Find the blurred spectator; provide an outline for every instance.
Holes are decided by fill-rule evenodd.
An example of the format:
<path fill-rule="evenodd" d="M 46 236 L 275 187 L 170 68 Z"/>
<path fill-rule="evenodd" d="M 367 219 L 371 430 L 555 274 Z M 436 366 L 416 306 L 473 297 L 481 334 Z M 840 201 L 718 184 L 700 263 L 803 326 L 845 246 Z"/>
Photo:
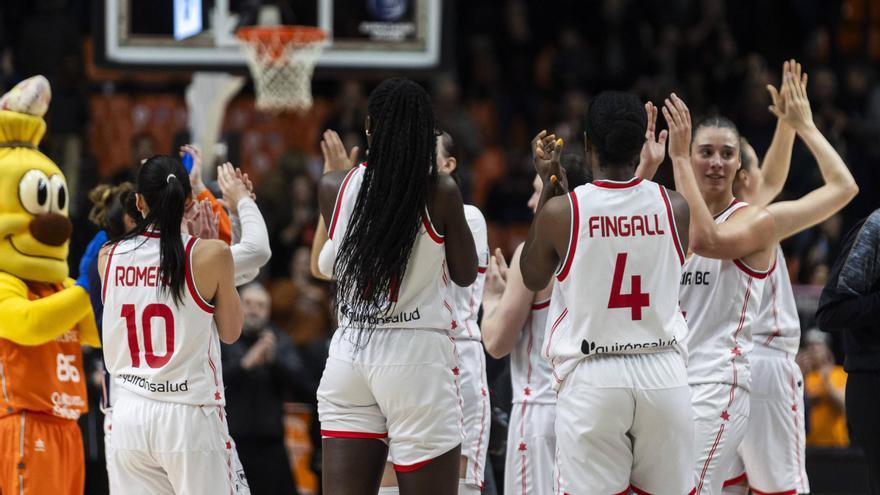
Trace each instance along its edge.
<path fill-rule="evenodd" d="M 290 278 L 275 280 L 271 286 L 272 304 L 271 313 L 273 322 L 289 336 L 300 350 L 309 370 L 317 381 L 322 374 L 327 355 L 331 327 L 334 323 L 335 316 L 330 306 L 330 299 L 326 286 L 318 282 L 311 276 L 310 265 L 310 247 L 303 246 L 296 249 L 290 258 Z"/>
<path fill-rule="evenodd" d="M 222 346 L 223 377 L 226 388 L 229 431 L 236 443 L 239 455 L 253 495 L 297 493 L 284 441 L 283 402 L 289 400 L 311 404 L 316 402 L 315 396 L 317 384 L 307 370 L 292 340 L 269 322 L 271 301 L 269 294 L 263 286 L 253 282 L 240 290 L 245 319 L 241 337 L 235 344 Z"/>
<path fill-rule="evenodd" d="M 844 367 L 848 375 L 846 398 L 847 418 L 853 443 L 861 447 L 866 455 L 870 494 L 880 495 L 880 420 L 877 412 L 880 407 L 880 261 L 880 210 L 876 210 L 867 218 L 856 224 L 846 235 L 840 255 L 834 263 L 819 302 L 817 317 L 819 327 L 826 332 L 843 332 L 845 355 Z"/>
<path fill-rule="evenodd" d="M 810 427 L 806 440 L 808 447 L 846 447 L 849 443 L 845 412 L 845 391 L 847 375 L 842 366 L 836 365 L 828 343 L 829 337 L 817 329 L 812 329 L 805 334 L 805 345 L 798 354 L 797 360 L 802 370 L 805 382 L 804 390 L 811 406 L 807 420 Z"/>

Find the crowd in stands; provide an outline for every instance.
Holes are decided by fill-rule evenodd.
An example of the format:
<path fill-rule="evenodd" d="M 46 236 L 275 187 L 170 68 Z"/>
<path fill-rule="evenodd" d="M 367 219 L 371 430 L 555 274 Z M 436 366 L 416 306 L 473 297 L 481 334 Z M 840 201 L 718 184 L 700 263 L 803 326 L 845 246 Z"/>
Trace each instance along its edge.
<path fill-rule="evenodd" d="M 574 182 L 586 180 L 582 158 L 583 120 L 592 95 L 607 88 L 626 89 L 656 103 L 673 89 L 684 96 L 696 116 L 715 111 L 731 118 L 761 157 L 770 142 L 776 119 L 767 109 L 770 99 L 764 86 L 778 83 L 783 57 L 795 56 L 810 70 L 809 91 L 817 126 L 842 153 L 862 192 L 844 212 L 784 243 L 793 284 L 821 286 L 838 251 L 841 234 L 875 207 L 880 181 L 875 163 L 880 159 L 880 77 L 875 68 L 880 60 L 880 6 L 868 0 L 729 0 L 560 0 L 551 6 L 536 1 L 506 0 L 494 2 L 467 2 L 467 8 L 454 9 L 454 34 L 445 65 L 433 79 L 422 81 L 431 91 L 440 126 L 458 142 L 465 200 L 484 211 L 489 225 L 489 244 L 509 254 L 523 240 L 531 213 L 526 207 L 533 174 L 528 141 L 539 129 L 551 129 L 567 142 L 568 163 L 581 173 L 568 176 Z M 248 288 L 251 331 L 224 355 L 231 432 L 235 437 L 241 415 L 250 414 L 269 395 L 272 408 L 290 400 L 313 405 L 335 319 L 329 285 L 310 277 L 309 250 L 318 215 L 315 185 L 321 171 L 320 136 L 324 128 L 336 129 L 347 147 L 365 148 L 366 95 L 375 80 L 330 81 L 319 77 L 315 85 L 316 103 L 309 113 L 272 116 L 256 112 L 248 89 L 228 106 L 217 155 L 242 167 L 256 182 L 257 201 L 268 225 L 273 256 L 260 277 L 261 284 Z M 157 153 L 170 153 L 189 140 L 183 91 L 187 79 L 177 74 L 142 83 L 117 72 L 111 82 L 88 70 L 92 9 L 103 3 L 84 0 L 11 0 L 0 5 L 0 93 L 27 76 L 44 73 L 52 84 L 53 98 L 43 150 L 64 168 L 74 200 L 70 212 L 75 226 L 70 259 L 72 270 L 95 228 L 88 223 L 88 191 L 98 183 L 129 180 L 141 159 Z M 809 446 L 847 446 L 842 393 L 846 377 L 841 367 L 839 343 L 826 340 L 825 335 L 806 331 L 800 359 L 810 411 Z M 798 197 L 821 182 L 809 152 L 800 143 L 795 147 L 789 179 L 782 197 Z M 278 442 L 280 415 L 239 431 L 248 441 L 238 440 L 243 464 L 265 442 Z M 83 420 L 89 459 L 98 467 L 102 456 L 98 412 Z M 813 328 L 817 291 L 798 289 L 804 295 L 803 328 Z M 490 374 L 503 384 L 503 363 L 489 363 Z M 671 186 L 671 167 L 663 166 L 657 177 Z M 302 473 L 320 465 L 317 451 Z M 98 388 L 92 388 L 93 410 L 97 411 Z M 100 353 L 93 353 L 94 369 L 99 369 Z M 272 389 L 256 383 L 274 379 Z M 504 397 L 502 384 L 495 394 Z"/>

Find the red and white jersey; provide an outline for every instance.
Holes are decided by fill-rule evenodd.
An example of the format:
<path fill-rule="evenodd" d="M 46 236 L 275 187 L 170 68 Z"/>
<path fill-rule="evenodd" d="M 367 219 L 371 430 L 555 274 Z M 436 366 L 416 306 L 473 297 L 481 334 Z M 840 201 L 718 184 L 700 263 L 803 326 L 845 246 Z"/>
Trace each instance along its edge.
<path fill-rule="evenodd" d="M 548 320 L 546 355 L 550 362 L 557 387 L 580 360 L 596 354 L 626 354 L 655 352 L 673 348 L 683 352 L 679 345 L 688 330 L 679 308 L 677 290 L 684 257 L 678 237 L 673 213 L 666 189 L 656 183 L 635 178 L 627 182 L 598 181 L 578 187 L 568 195 L 571 213 L 570 241 L 567 254 L 556 274 L 558 282 L 551 299 L 553 323 Z"/>
<path fill-rule="evenodd" d="M 794 356 L 799 349 L 801 333 L 800 323 L 786 262 L 781 247 L 777 246 L 775 266 L 767 278 L 762 297 L 759 312 L 752 329 L 753 343 L 784 351 Z"/>
<path fill-rule="evenodd" d="M 454 337 L 460 339 L 481 341 L 481 333 L 477 321 L 485 283 L 486 273 L 490 255 L 487 238 L 487 227 L 485 219 L 477 207 L 470 205 L 464 205 L 464 212 L 469 227 L 472 233 L 477 252 L 478 262 L 478 271 L 476 279 L 470 286 L 464 287 L 459 286 L 453 282 L 450 286 L 453 305 L 457 313 L 459 324 Z"/>
<path fill-rule="evenodd" d="M 740 386 L 748 390 L 750 377 L 747 356 L 752 347 L 752 328 L 757 316 L 768 271 L 753 270 L 741 260 L 721 260 L 692 255 L 687 259 L 681 279 L 680 298 L 682 308 L 690 330 L 685 341 L 688 352 L 688 375 L 690 384 L 722 383 Z M 735 200 L 715 218 L 716 223 L 721 223 L 748 204 Z"/>
<path fill-rule="evenodd" d="M 176 304 L 169 292 L 160 292 L 159 261 L 161 244 L 157 233 L 147 234 L 119 242 L 111 247 L 105 268 L 103 286 L 103 350 L 106 367 L 117 386 L 153 400 L 193 405 L 225 405 L 219 337 L 213 319 L 214 307 L 199 295 L 192 274 L 192 252 L 199 239 L 185 234 L 181 236 L 185 251 L 185 286 L 180 305 Z"/>
<path fill-rule="evenodd" d="M 551 303 L 550 298 L 542 301 L 533 302 L 530 314 L 521 332 L 518 340 L 511 354 L 511 364 L 512 400 L 513 404 L 527 402 L 531 403 L 556 404 L 556 394 L 552 387 L 551 371 L 548 362 L 541 356 L 544 343 L 546 325 Z"/>
<path fill-rule="evenodd" d="M 451 281 L 447 273 L 444 240 L 432 224 L 426 208 L 422 216 L 422 225 L 413 245 L 403 280 L 392 286 L 387 313 L 369 322 L 374 328 L 395 328 L 456 330 L 459 326 L 449 293 Z M 333 243 L 337 259 L 345 237 L 366 170 L 365 164 L 352 169 L 345 178 L 338 193 L 332 218 L 328 228 L 328 234 Z M 345 301 L 338 301 L 338 319 L 340 328 L 359 328 L 364 322 L 351 321 L 349 307 Z M 334 273 L 337 279 L 342 274 Z"/>

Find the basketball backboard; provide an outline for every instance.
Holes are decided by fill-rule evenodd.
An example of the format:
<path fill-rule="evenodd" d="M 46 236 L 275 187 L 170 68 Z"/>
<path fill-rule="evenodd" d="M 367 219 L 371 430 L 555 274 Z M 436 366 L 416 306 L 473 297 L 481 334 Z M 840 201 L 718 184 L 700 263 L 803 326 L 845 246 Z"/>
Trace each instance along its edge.
<path fill-rule="evenodd" d="M 241 24 L 296 24 L 317 26 L 328 32 L 328 42 L 317 64 L 318 69 L 433 70 L 442 63 L 443 0 L 176 0 L 97 0 L 101 6 L 96 37 L 96 61 L 99 65 L 113 67 L 138 67 L 162 69 L 245 71 L 246 62 L 233 32 Z M 174 7 L 197 1 L 192 10 L 202 14 L 202 32 L 184 39 L 175 39 Z"/>

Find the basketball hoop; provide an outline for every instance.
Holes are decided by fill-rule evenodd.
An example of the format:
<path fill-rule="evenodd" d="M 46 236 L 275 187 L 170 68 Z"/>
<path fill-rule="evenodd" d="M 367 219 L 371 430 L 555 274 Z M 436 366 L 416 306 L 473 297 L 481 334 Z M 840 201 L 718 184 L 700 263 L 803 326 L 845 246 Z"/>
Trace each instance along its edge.
<path fill-rule="evenodd" d="M 240 28 L 236 33 L 247 59 L 250 71 L 255 82 L 256 96 L 256 109 L 275 113 L 286 110 L 305 111 L 312 107 L 311 81 L 316 61 L 325 46 L 326 33 L 318 28 L 306 26 L 254 26 Z"/>

